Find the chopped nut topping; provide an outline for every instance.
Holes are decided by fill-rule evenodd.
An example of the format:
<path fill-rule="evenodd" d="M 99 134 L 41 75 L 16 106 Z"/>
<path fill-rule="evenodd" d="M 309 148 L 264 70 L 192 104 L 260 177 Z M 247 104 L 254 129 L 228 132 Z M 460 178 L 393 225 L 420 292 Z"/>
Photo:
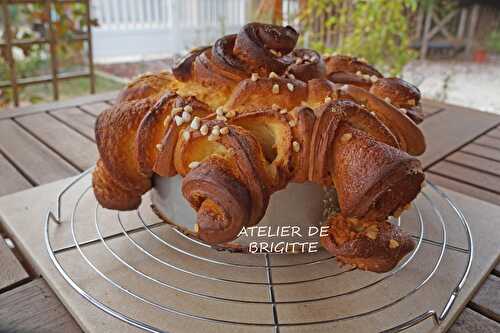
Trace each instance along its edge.
<path fill-rule="evenodd" d="M 299 142 L 295 141 L 292 142 L 293 151 L 295 152 L 299 152 L 301 147 L 300 146 Z"/>
<path fill-rule="evenodd" d="M 198 161 L 193 161 L 187 166 L 191 169 L 193 169 L 199 166 L 200 164 L 200 162 Z"/>
<path fill-rule="evenodd" d="M 362 76 L 362 72 L 360 71 L 358 71 L 357 70 L 356 75 L 361 76 Z"/>
<path fill-rule="evenodd" d="M 218 136 L 220 133 L 220 127 L 217 125 L 213 127 L 211 133 L 213 135 Z"/>
<path fill-rule="evenodd" d="M 227 118 L 224 116 L 216 116 L 216 119 L 218 120 L 225 121 L 223 122 L 227 121 Z"/>
<path fill-rule="evenodd" d="M 288 76 L 290 79 L 295 79 L 295 75 L 291 73 L 289 73 Z"/>
<path fill-rule="evenodd" d="M 276 79 L 280 77 L 274 72 L 271 72 L 269 75 L 270 80 L 271 79 Z"/>
<path fill-rule="evenodd" d="M 175 115 L 174 119 L 176 123 L 177 126 L 179 126 L 183 124 L 184 122 L 183 118 L 177 115 Z"/>
<path fill-rule="evenodd" d="M 378 234 L 377 233 L 377 232 L 371 230 L 366 232 L 366 236 L 371 239 L 374 240 L 376 239 Z"/>
<path fill-rule="evenodd" d="M 292 83 L 287 83 L 287 87 L 290 92 L 293 92 L 295 87 L 294 86 Z"/>
<path fill-rule="evenodd" d="M 191 114 L 188 112 L 184 111 L 182 114 L 182 118 L 184 122 L 189 122 L 191 119 Z"/>
<path fill-rule="evenodd" d="M 157 150 L 160 151 L 163 149 L 163 145 L 161 144 L 157 144 L 156 147 Z"/>
<path fill-rule="evenodd" d="M 326 97 L 324 100 L 325 103 L 330 103 L 332 100 L 332 98 L 330 97 Z"/>
<path fill-rule="evenodd" d="M 272 107 L 271 105 L 272 110 L 276 111 L 280 109 L 280 107 L 276 104 L 272 104 Z"/>
<path fill-rule="evenodd" d="M 222 106 L 219 106 L 216 110 L 216 115 L 222 116 L 223 114 L 224 116 L 224 110 Z"/>
<path fill-rule="evenodd" d="M 208 141 L 217 141 L 219 139 L 219 135 L 215 135 L 211 134 L 208 136 Z"/>
<path fill-rule="evenodd" d="M 231 118 L 235 116 L 236 115 L 234 111 L 228 111 L 225 116 L 228 118 Z"/>
<path fill-rule="evenodd" d="M 295 120 L 291 120 L 288 122 L 290 127 L 295 127 L 296 125 L 296 121 Z"/>
<path fill-rule="evenodd" d="M 184 106 L 183 110 L 187 112 L 192 112 L 193 110 L 192 106 L 188 105 Z"/>
<path fill-rule="evenodd" d="M 190 127 L 195 130 L 199 129 L 201 124 L 200 118 L 196 116 L 195 116 L 192 122 L 191 123 Z"/>
<path fill-rule="evenodd" d="M 314 56 L 310 58 L 311 63 L 312 62 L 315 62 L 319 59 L 315 56 Z"/>
<path fill-rule="evenodd" d="M 364 79 L 368 81 L 370 80 L 370 75 L 366 74 L 364 74 L 362 75 L 363 79 Z"/>
<path fill-rule="evenodd" d="M 309 60 L 310 59 L 309 55 L 305 54 L 303 57 L 304 60 Z"/>
<path fill-rule="evenodd" d="M 169 115 L 168 114 L 166 118 L 165 118 L 163 123 L 164 127 L 166 127 L 170 124 L 172 117 Z"/>
<path fill-rule="evenodd" d="M 182 134 L 182 139 L 183 137 L 184 141 L 189 141 L 191 135 L 189 131 L 188 130 L 184 130 Z"/>
<path fill-rule="evenodd" d="M 350 133 L 346 133 L 342 135 L 340 139 L 342 143 L 346 143 L 351 140 L 352 136 L 352 134 Z"/>
<path fill-rule="evenodd" d="M 392 249 L 399 247 L 399 242 L 393 239 L 390 239 L 389 242 L 389 248 Z"/>
<path fill-rule="evenodd" d="M 178 113 L 180 113 L 184 110 L 180 107 L 174 107 L 173 109 L 172 107 L 171 114 L 173 116 L 174 116 Z"/>
<path fill-rule="evenodd" d="M 205 136 L 206 135 L 208 134 L 209 130 L 208 126 L 209 125 L 206 124 L 202 125 L 200 129 L 200 133 Z"/>
<path fill-rule="evenodd" d="M 392 101 L 391 100 L 389 97 L 385 97 L 384 100 L 386 102 L 390 104 L 391 104 Z"/>
<path fill-rule="evenodd" d="M 280 57 L 282 56 L 281 52 L 277 51 L 273 49 L 270 49 L 270 52 L 275 56 Z"/>
<path fill-rule="evenodd" d="M 255 82 L 259 79 L 259 75 L 256 73 L 252 73 L 251 77 L 251 81 Z"/>
<path fill-rule="evenodd" d="M 280 110 L 280 114 L 284 114 L 288 113 L 288 110 L 285 108 Z"/>
<path fill-rule="evenodd" d="M 224 127 L 220 129 L 220 134 L 225 135 L 229 133 L 229 129 L 228 127 Z"/>
<path fill-rule="evenodd" d="M 275 94 L 279 94 L 279 86 L 278 84 L 274 84 L 272 87 L 272 93 Z"/>
<path fill-rule="evenodd" d="M 378 81 L 378 77 L 374 75 L 373 74 L 370 78 L 371 82 L 375 83 L 376 82 Z"/>

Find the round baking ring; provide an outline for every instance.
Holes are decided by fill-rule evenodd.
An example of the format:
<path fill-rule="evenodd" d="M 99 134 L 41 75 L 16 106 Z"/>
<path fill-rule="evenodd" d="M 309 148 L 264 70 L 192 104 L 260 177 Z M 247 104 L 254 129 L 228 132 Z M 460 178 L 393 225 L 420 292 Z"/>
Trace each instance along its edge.
<path fill-rule="evenodd" d="M 420 227 L 420 234 L 413 235 L 418 246 L 392 271 L 373 282 L 343 293 L 319 297 L 313 295 L 309 298 L 289 301 L 280 301 L 275 298 L 274 287 L 281 284 L 301 285 L 312 281 L 337 278 L 339 274 L 327 274 L 323 276 L 282 283 L 272 281 L 273 270 L 303 267 L 305 268 L 335 259 L 330 257 L 305 262 L 275 265 L 271 263 L 270 254 L 258 254 L 264 256 L 264 265 L 243 264 L 217 259 L 206 258 L 177 247 L 158 236 L 137 210 L 137 216 L 142 228 L 161 244 L 193 260 L 199 260 L 211 265 L 265 269 L 267 276 L 267 282 L 245 281 L 211 276 L 177 266 L 173 263 L 158 258 L 135 242 L 129 231 L 123 225 L 118 211 L 115 216 L 124 236 L 130 243 L 152 259 L 154 263 L 164 265 L 183 273 L 212 281 L 237 283 L 243 287 L 247 285 L 265 285 L 268 289 L 269 299 L 265 301 L 256 301 L 215 296 L 192 290 L 167 282 L 161 281 L 137 269 L 112 250 L 101 233 L 99 222 L 99 210 L 103 209 L 95 202 L 95 217 L 93 221 L 77 221 L 76 216 L 82 200 L 96 200 L 91 194 L 91 185 L 85 186 L 80 190 L 76 201 L 71 204 L 71 217 L 69 221 L 61 220 L 63 201 L 66 193 L 84 182 L 94 168 L 90 168 L 75 178 L 58 193 L 55 210 L 49 210 L 44 219 L 45 225 L 45 242 L 50 259 L 66 282 L 79 294 L 94 306 L 108 314 L 128 324 L 149 332 L 167 332 L 142 320 L 120 312 L 99 299 L 99 295 L 93 295 L 82 288 L 65 268 L 58 258 L 59 251 L 55 251 L 50 235 L 49 229 L 62 223 L 70 223 L 72 238 L 74 247 L 92 271 L 122 293 L 124 297 L 130 297 L 156 309 L 181 317 L 226 325 L 263 327 L 267 329 L 272 328 L 274 332 L 279 332 L 281 327 L 294 327 L 320 325 L 359 318 L 390 308 L 421 289 L 434 275 L 440 266 L 446 249 L 453 249 L 466 254 L 466 259 L 462 272 L 457 272 L 458 282 L 451 292 L 441 311 L 430 309 L 402 323 L 393 323 L 391 327 L 380 332 L 401 332 L 431 318 L 437 326 L 447 317 L 468 277 L 474 253 L 474 247 L 468 222 L 461 211 L 444 192 L 431 183 L 427 181 L 421 195 L 432 211 L 441 227 L 440 241 L 424 239 L 424 229 L 428 221 L 424 218 L 420 207 L 414 204 L 412 208 L 416 213 Z M 139 275 L 150 283 L 154 283 L 181 293 L 210 300 L 214 302 L 263 304 L 272 306 L 274 323 L 263 323 L 236 321 L 205 316 L 180 310 L 167 304 L 160 304 L 130 290 L 114 280 L 98 269 L 82 250 L 86 242 L 79 242 L 75 230 L 76 223 L 91 223 L 95 225 L 98 240 L 114 258 L 127 268 L 130 273 Z M 276 307 L 282 304 L 315 302 L 355 293 L 368 288 L 376 288 L 379 283 L 394 276 L 403 270 L 413 259 L 425 241 L 440 248 L 439 255 L 435 258 L 433 267 L 422 281 L 406 290 L 404 295 L 390 302 L 361 313 L 356 313 L 337 318 L 291 323 L 279 323 Z M 468 247 L 461 248 L 448 244 L 447 223 L 459 223 Z M 430 195 L 440 198 L 455 215 L 454 221 L 447 221 Z M 198 246 L 208 247 L 208 245 L 192 240 Z M 174 228 L 180 237 L 189 237 Z M 341 272 L 341 274 L 355 270 L 350 268 Z M 396 223 L 402 223 L 399 217 Z"/>

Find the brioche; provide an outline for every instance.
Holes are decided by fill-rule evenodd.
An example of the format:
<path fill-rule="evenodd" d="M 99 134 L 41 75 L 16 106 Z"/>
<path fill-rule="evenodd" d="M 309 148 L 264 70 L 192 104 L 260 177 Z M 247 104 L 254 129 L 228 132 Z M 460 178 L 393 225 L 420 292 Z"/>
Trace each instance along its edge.
<path fill-rule="evenodd" d="M 114 106 L 99 115 L 96 126 L 96 139 L 100 157 L 93 175 L 93 187 L 96 198 L 104 208 L 130 210 L 139 207 L 142 195 L 151 188 L 153 175 L 169 177 L 177 174 L 183 177 L 182 193 L 197 213 L 198 237 L 211 245 L 220 244 L 234 240 L 242 228 L 257 225 L 264 215 L 271 195 L 291 182 L 312 182 L 337 189 L 340 211 L 329 219 L 330 234 L 321 240 L 327 250 L 338 256 L 339 260 L 365 269 L 379 272 L 389 270 L 414 247 L 411 239 L 398 228 L 387 222 L 387 218 L 406 207 L 419 193 L 424 176 L 420 162 L 415 156 L 425 151 L 425 139 L 416 123 L 421 121 L 420 94 L 417 88 L 399 79 L 387 78 L 364 61 L 348 56 L 323 57 L 314 50 L 294 49 L 299 35 L 293 28 L 253 23 L 243 27 L 238 34 L 221 37 L 213 46 L 194 49 L 179 61 L 171 72 L 144 75 L 132 82 L 119 96 Z M 376 226 L 381 233 L 376 242 L 368 237 L 365 229 L 353 227 L 348 221 L 359 221 L 364 227 Z"/>

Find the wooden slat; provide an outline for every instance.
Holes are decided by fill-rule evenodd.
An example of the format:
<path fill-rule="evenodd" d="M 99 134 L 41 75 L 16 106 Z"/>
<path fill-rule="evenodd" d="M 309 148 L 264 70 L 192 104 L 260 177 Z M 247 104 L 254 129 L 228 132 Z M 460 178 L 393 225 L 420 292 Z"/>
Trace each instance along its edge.
<path fill-rule="evenodd" d="M 111 105 L 107 103 L 101 102 L 98 103 L 86 104 L 80 106 L 80 108 L 91 114 L 95 116 L 97 116 L 105 110 L 111 107 Z"/>
<path fill-rule="evenodd" d="M 472 186 L 459 181 L 457 181 L 435 174 L 431 172 L 426 172 L 426 178 L 432 182 L 437 185 L 454 191 L 459 192 L 478 199 L 500 205 L 500 195 L 495 193 Z"/>
<path fill-rule="evenodd" d="M 422 105 L 422 109 L 426 118 L 431 116 L 438 112 L 442 111 L 446 108 L 446 104 L 437 101 L 426 99 L 422 99 L 421 101 Z"/>
<path fill-rule="evenodd" d="M 500 332 L 500 324 L 499 324 L 492 320 L 469 308 L 465 308 L 451 328 L 449 329 L 448 333 L 496 333 Z"/>
<path fill-rule="evenodd" d="M 447 106 L 446 110 L 440 112 L 425 120 L 421 125 L 421 127 L 427 140 L 427 149 L 421 159 L 425 168 L 427 167 L 479 136 L 500 123 L 500 116 L 488 113 L 466 108 L 454 106 Z"/>
<path fill-rule="evenodd" d="M 6 156 L 11 160 L 36 184 L 42 184 L 69 177 L 78 173 L 78 170 L 73 167 L 41 143 L 26 132 L 18 125 L 11 120 L 0 121 L 0 147 Z"/>
<path fill-rule="evenodd" d="M 112 100 L 118 95 L 119 91 L 114 91 L 96 95 L 89 95 L 75 98 L 63 101 L 53 102 L 48 103 L 31 105 L 26 107 L 4 109 L 0 115 L 0 120 L 9 118 L 29 115 L 35 113 L 65 108 L 68 108 L 90 103 L 104 101 Z"/>
<path fill-rule="evenodd" d="M 27 284 L 21 286 L 0 295 L 0 332 L 33 332 L 70 333 L 82 331 L 68 312 L 42 279 L 37 279 Z"/>
<path fill-rule="evenodd" d="M 487 135 L 492 137 L 499 138 L 500 138 L 500 129 L 498 128 L 496 128 L 492 130 L 487 133 Z"/>
<path fill-rule="evenodd" d="M 0 191 L 0 196 L 2 196 L 29 188 L 32 186 L 28 181 L 22 174 L 18 172 L 12 164 L 0 153 L 0 184 L 1 182 Z"/>
<path fill-rule="evenodd" d="M 450 156 L 446 157 L 446 160 L 465 165 L 469 167 L 474 168 L 500 176 L 500 162 L 493 161 L 489 159 L 484 158 L 459 151 L 450 155 Z"/>
<path fill-rule="evenodd" d="M 470 144 L 462 148 L 461 150 L 466 152 L 494 160 L 500 162 L 500 150 L 487 147 L 474 144 Z"/>
<path fill-rule="evenodd" d="M 35 135 L 46 144 L 69 160 L 72 164 L 80 170 L 84 170 L 93 165 L 97 158 L 97 150 L 93 142 L 54 118 L 45 113 L 41 113 L 26 117 L 17 118 L 19 123 Z"/>
<path fill-rule="evenodd" d="M 0 236 L 0 261 L 1 265 L 0 270 L 0 291 L 4 289 L 8 288 L 25 280 L 29 278 L 29 276 L 20 263 L 8 247 L 4 241 L 4 239 Z"/>
<path fill-rule="evenodd" d="M 92 116 L 82 111 L 77 108 L 71 108 L 67 109 L 60 109 L 49 113 L 62 122 L 74 129 L 89 139 L 95 142 L 94 125 L 96 119 Z"/>
<path fill-rule="evenodd" d="M 496 137 L 487 136 L 483 136 L 474 141 L 474 143 L 488 146 L 496 149 L 500 149 L 500 139 L 494 138 Z"/>
<path fill-rule="evenodd" d="M 460 181 L 478 186 L 484 189 L 489 190 L 493 192 L 498 192 L 500 189 L 500 177 L 495 176 L 491 175 L 475 170 L 452 163 L 445 161 L 441 161 L 430 169 L 432 172 Z"/>
<path fill-rule="evenodd" d="M 490 275 L 473 298 L 470 303 L 472 308 L 477 311 L 486 316 L 496 321 L 500 321 L 500 278 L 493 275 Z"/>

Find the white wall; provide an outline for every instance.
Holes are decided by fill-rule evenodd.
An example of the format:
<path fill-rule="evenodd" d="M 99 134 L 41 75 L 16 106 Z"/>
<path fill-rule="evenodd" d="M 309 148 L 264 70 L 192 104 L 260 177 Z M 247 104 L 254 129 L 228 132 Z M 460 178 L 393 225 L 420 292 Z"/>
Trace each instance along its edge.
<path fill-rule="evenodd" d="M 92 0 L 93 17 L 97 18 L 99 25 L 93 29 L 94 55 L 96 62 L 104 63 L 148 59 L 182 53 L 193 47 L 210 44 L 221 35 L 237 32 L 241 26 L 245 24 L 248 16 L 248 1 L 242 0 Z"/>

